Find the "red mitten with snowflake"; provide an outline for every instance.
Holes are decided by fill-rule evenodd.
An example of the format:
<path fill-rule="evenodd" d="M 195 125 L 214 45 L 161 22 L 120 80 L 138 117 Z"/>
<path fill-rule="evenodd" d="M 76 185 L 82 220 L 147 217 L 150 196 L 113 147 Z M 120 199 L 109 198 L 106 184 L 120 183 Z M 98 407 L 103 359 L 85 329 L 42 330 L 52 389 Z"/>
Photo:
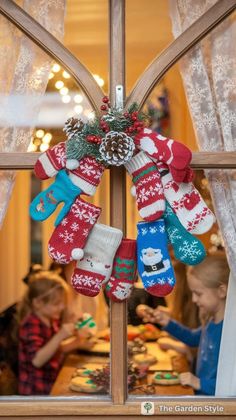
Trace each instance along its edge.
<path fill-rule="evenodd" d="M 141 151 L 130 160 L 125 166 L 129 173 L 132 177 L 133 182 L 136 189 L 136 200 L 139 213 L 142 218 L 147 221 L 152 221 L 156 220 L 161 217 L 165 209 L 165 202 L 161 180 L 160 175 L 155 165 L 151 159 L 142 151 Z"/>
<path fill-rule="evenodd" d="M 89 234 L 101 213 L 101 208 L 86 202 L 80 198 L 77 198 L 71 207 L 71 208 L 67 214 L 55 229 L 48 243 L 48 251 L 51 258 L 55 261 L 61 264 L 66 264 L 75 259 L 80 260 L 84 254 L 83 250 Z"/>
<path fill-rule="evenodd" d="M 106 286 L 105 291 L 107 295 L 111 300 L 119 302 L 123 301 L 129 298 L 130 295 L 134 286 L 135 277 L 136 273 L 136 240 L 128 239 L 123 239 L 116 253 L 114 261 L 112 273 L 110 278 Z"/>
<path fill-rule="evenodd" d="M 198 191 L 191 182 L 187 183 L 178 183 L 174 181 L 172 176 L 169 171 L 168 166 L 163 163 L 159 162 L 157 166 L 160 173 L 164 190 L 164 194 L 166 199 L 169 203 L 181 223 L 186 229 L 188 231 L 194 234 L 202 234 L 210 230 L 215 221 L 215 217 L 202 198 Z"/>
<path fill-rule="evenodd" d="M 71 283 L 75 291 L 87 296 L 96 296 L 101 289 L 103 283 L 109 279 L 112 271 L 113 261 L 114 257 L 122 239 L 122 232 L 118 229 L 100 224 L 96 224 L 90 234 L 84 249 L 84 256 L 82 260 L 78 262 L 71 279 Z"/>
<path fill-rule="evenodd" d="M 155 161 L 159 161 L 163 162 L 167 164 L 172 175 L 174 180 L 177 182 L 188 182 L 192 180 L 193 176 L 193 171 L 189 167 L 192 157 L 192 153 L 186 146 L 179 142 L 175 140 L 167 138 L 147 128 L 145 128 L 135 136 L 135 143 L 138 149 L 142 150 L 147 153 L 150 158 Z"/>

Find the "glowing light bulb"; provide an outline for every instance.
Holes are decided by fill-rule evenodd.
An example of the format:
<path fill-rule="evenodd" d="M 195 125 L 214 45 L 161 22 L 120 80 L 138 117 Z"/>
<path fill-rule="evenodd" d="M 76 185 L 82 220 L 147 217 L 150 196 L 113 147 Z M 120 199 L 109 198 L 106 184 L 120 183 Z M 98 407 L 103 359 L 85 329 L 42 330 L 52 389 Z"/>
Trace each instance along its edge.
<path fill-rule="evenodd" d="M 61 67 L 59 64 L 55 63 L 52 68 L 52 71 L 56 73 L 60 71 Z"/>
<path fill-rule="evenodd" d="M 44 135 L 44 136 L 42 140 L 43 142 L 44 143 L 48 143 L 46 144 L 50 143 L 50 142 L 52 138 L 52 134 L 48 132 Z"/>
<path fill-rule="evenodd" d="M 69 103 L 71 100 L 71 96 L 69 95 L 64 95 L 64 97 L 63 95 L 61 99 L 63 103 Z"/>
<path fill-rule="evenodd" d="M 82 105 L 77 105 L 74 107 L 74 111 L 78 114 L 81 114 L 83 110 L 83 109 Z"/>
<path fill-rule="evenodd" d="M 40 129 L 39 128 L 36 132 L 36 137 L 40 138 L 44 138 L 43 137 L 45 133 L 44 130 Z"/>
<path fill-rule="evenodd" d="M 45 143 L 42 143 L 40 146 L 40 151 L 44 152 L 45 151 L 49 148 L 49 145 Z"/>
<path fill-rule="evenodd" d="M 79 104 L 80 103 L 83 101 L 83 96 L 80 94 L 76 94 L 74 97 L 74 102 Z"/>
<path fill-rule="evenodd" d="M 98 85 L 102 87 L 103 86 L 105 82 L 104 81 L 99 75 L 95 74 L 93 74 L 93 76 L 96 81 Z"/>
<path fill-rule="evenodd" d="M 55 83 L 55 87 L 58 89 L 60 89 L 64 86 L 64 82 L 60 80 L 59 80 Z"/>
<path fill-rule="evenodd" d="M 70 90 L 66 87 L 62 87 L 60 90 L 60 94 L 63 95 L 67 95 L 69 91 Z"/>
<path fill-rule="evenodd" d="M 49 80 L 50 80 L 55 76 L 53 72 L 50 72 L 49 76 Z"/>
<path fill-rule="evenodd" d="M 30 144 L 28 147 L 27 151 L 30 152 L 36 152 L 37 150 L 37 146 L 35 144 L 31 143 Z"/>
<path fill-rule="evenodd" d="M 70 74 L 64 70 L 62 74 L 64 78 L 69 79 L 70 78 Z"/>

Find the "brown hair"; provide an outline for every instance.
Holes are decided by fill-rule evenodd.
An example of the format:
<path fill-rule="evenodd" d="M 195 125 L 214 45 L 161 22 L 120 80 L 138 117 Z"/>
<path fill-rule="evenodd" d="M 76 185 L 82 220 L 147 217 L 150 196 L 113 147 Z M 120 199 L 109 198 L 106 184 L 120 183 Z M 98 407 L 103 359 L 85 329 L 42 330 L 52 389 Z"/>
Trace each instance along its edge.
<path fill-rule="evenodd" d="M 67 295 L 68 290 L 68 286 L 63 279 L 57 274 L 53 272 L 44 270 L 46 271 L 41 271 L 30 276 L 28 284 L 28 289 L 25 294 L 19 306 L 19 320 L 23 319 L 32 309 L 32 303 L 35 298 L 40 298 L 46 304 L 54 298 L 56 291 L 64 291 Z"/>
<path fill-rule="evenodd" d="M 188 274 L 193 275 L 201 281 L 205 287 L 210 288 L 217 288 L 221 285 L 228 285 L 228 282 L 230 271 L 227 260 L 225 254 L 221 253 L 216 254 L 207 256 L 201 263 L 195 266 L 191 266 L 188 270 Z"/>

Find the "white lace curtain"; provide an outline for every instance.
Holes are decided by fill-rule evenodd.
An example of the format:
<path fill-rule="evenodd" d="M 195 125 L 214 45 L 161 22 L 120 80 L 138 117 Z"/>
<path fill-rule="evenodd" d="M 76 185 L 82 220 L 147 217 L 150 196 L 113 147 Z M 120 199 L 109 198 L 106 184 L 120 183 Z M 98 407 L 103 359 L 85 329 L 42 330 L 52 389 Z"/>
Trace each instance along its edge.
<path fill-rule="evenodd" d="M 236 151 L 236 52 L 235 45 L 236 25 L 235 14 L 232 14 L 179 61 L 186 94 L 200 151 Z M 218 369 L 218 377 L 216 389 L 216 394 L 220 396 L 236 396 L 236 334 L 232 331 L 236 318 L 236 307 L 235 303 L 236 287 L 236 171 L 230 170 L 207 170 L 205 174 L 208 178 L 217 219 L 224 241 L 231 270 L 222 338 Z M 169 0 L 173 32 L 176 38 L 211 7 L 215 4 L 217 0 Z"/>
<path fill-rule="evenodd" d="M 52 59 L 4 17 L 0 14 L 0 63 L 0 148 L 0 152 L 26 152 L 29 145 L 42 98 L 47 85 Z M 63 37 L 64 23 L 65 0 L 20 0 L 15 2 L 20 6 L 46 29 L 59 39 Z M 13 171 L 0 171 L 0 227 L 3 221 L 11 194 L 14 183 L 15 175 Z"/>

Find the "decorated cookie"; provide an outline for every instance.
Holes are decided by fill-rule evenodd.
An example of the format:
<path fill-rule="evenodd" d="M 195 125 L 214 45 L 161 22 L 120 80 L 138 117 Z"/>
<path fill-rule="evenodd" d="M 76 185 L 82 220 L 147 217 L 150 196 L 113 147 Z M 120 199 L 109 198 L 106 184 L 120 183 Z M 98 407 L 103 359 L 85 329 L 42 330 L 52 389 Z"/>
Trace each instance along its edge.
<path fill-rule="evenodd" d="M 133 357 L 133 361 L 138 365 L 149 365 L 153 364 L 157 362 L 157 358 L 153 355 L 145 353 L 141 353 L 143 354 L 135 354 Z"/>
<path fill-rule="evenodd" d="M 152 382 L 159 385 L 172 385 L 179 384 L 180 382 L 178 373 L 174 371 L 158 371 L 154 374 Z"/>
<path fill-rule="evenodd" d="M 97 392 L 101 391 L 102 387 L 98 387 L 92 380 L 86 377 L 77 376 L 73 378 L 72 377 L 70 384 L 70 388 L 72 391 L 88 393 L 97 393 Z"/>
<path fill-rule="evenodd" d="M 95 368 L 96 369 L 95 365 L 91 363 L 90 365 L 89 363 L 85 365 L 76 369 L 73 373 L 72 376 L 72 378 L 77 377 L 89 377 L 90 373 L 94 372 Z"/>

